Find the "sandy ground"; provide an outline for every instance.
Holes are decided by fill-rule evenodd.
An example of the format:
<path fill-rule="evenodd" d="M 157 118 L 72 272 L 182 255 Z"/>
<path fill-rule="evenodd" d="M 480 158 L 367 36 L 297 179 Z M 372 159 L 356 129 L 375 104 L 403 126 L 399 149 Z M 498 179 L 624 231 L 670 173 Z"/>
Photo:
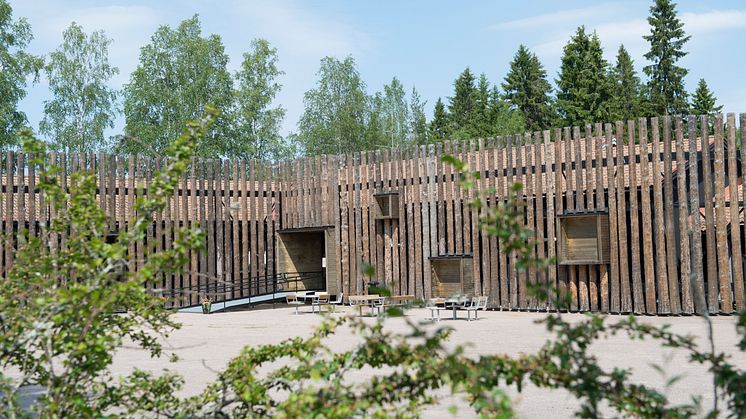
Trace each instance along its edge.
<path fill-rule="evenodd" d="M 174 364 L 152 359 L 143 351 L 128 347 L 116 354 L 113 373 L 126 373 L 134 367 L 160 372 L 164 367 L 178 371 L 186 380 L 184 394 L 197 394 L 244 346 L 277 343 L 292 336 L 307 336 L 322 319 L 319 315 L 311 314 L 308 307 L 299 315 L 294 315 L 294 308 L 281 307 L 273 309 L 217 313 L 209 315 L 179 313 L 175 318 L 184 326 L 167 338 L 166 346 L 181 359 Z M 683 353 L 661 348 L 652 341 L 631 341 L 623 335 L 599 342 L 593 347 L 603 366 L 631 367 L 636 381 L 662 390 L 675 402 L 687 402 L 693 396 L 702 396 L 704 406 L 711 406 L 711 380 L 703 367 L 687 363 Z M 446 320 L 426 327 L 452 326 L 455 330 L 450 341 L 468 344 L 467 354 L 505 354 L 533 353 L 552 336 L 533 321 L 542 317 L 542 313 L 488 311 L 480 313 L 480 321 Z M 572 417 L 579 403 L 564 391 L 543 390 L 527 385 L 521 393 L 510 390 L 515 406 L 521 417 L 537 418 L 554 417 Z M 736 317 L 714 317 L 716 350 L 732 353 L 734 364 L 746 367 L 746 356 L 735 348 L 738 338 L 735 328 Z M 670 324 L 674 332 L 694 335 L 702 345 L 707 333 L 702 319 L 695 317 L 641 317 L 642 321 L 657 325 Z M 459 406 L 458 417 L 470 417 L 474 415 L 458 397 L 447 397 L 440 405 L 427 410 L 424 417 L 452 417 L 447 408 L 454 404 Z M 334 336 L 334 347 L 349 348 L 355 344 L 356 338 L 346 329 Z M 387 326 L 393 330 L 407 331 L 403 318 L 387 319 Z M 413 309 L 406 312 L 409 319 L 424 320 L 430 313 L 423 309 Z M 670 378 L 678 375 L 683 378 L 667 389 L 664 383 Z M 568 313 L 567 318 L 582 319 L 584 315 Z M 665 373 L 661 374 L 653 365 L 663 366 Z M 348 307 L 341 312 L 351 312 Z"/>

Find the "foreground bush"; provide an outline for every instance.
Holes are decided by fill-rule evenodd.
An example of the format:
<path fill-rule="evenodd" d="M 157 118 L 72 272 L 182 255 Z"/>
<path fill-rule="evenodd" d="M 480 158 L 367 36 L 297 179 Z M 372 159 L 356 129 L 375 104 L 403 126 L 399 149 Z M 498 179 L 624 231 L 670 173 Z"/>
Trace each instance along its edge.
<path fill-rule="evenodd" d="M 114 244 L 106 244 L 107 220 L 94 198 L 96 184 L 94 174 L 75 174 L 68 192 L 56 184 L 55 167 L 44 167 L 44 146 L 27 135 L 23 144 L 41 173 L 40 188 L 57 215 L 39 237 L 27 237 L 0 292 L 0 387 L 3 417 L 38 415 L 44 417 L 141 416 L 180 417 L 363 417 L 416 416 L 427 406 L 438 402 L 438 394 L 461 394 L 475 412 L 484 417 L 514 417 L 505 389 L 513 385 L 520 391 L 526 383 L 549 389 L 564 389 L 578 399 L 578 416 L 598 417 L 602 405 L 623 416 L 652 417 L 688 417 L 701 414 L 741 417 L 746 415 L 746 373 L 721 354 L 699 348 L 691 338 L 637 322 L 634 316 L 611 322 L 604 316 L 590 315 L 583 321 L 569 324 L 559 313 L 547 315 L 542 322 L 556 337 L 534 354 L 520 356 L 490 355 L 473 358 L 464 355 L 462 348 L 448 349 L 445 345 L 451 330 L 426 328 L 410 322 L 408 334 L 386 332 L 383 320 L 371 325 L 352 318 L 327 319 L 309 338 L 292 338 L 280 344 L 245 348 L 201 394 L 186 399 L 178 395 L 183 381 L 176 373 L 157 375 L 137 370 L 127 377 L 115 378 L 108 371 L 113 356 L 124 341 L 132 341 L 155 357 L 165 356 L 159 341 L 177 326 L 161 299 L 146 290 L 145 283 L 160 273 L 179 269 L 185 263 L 184 252 L 201 244 L 200 231 L 181 230 L 171 251 L 148 255 L 142 270 L 128 272 L 127 245 L 143 237 L 153 212 L 163 208 L 194 153 L 194 147 L 216 115 L 210 111 L 204 118 L 194 123 L 169 147 L 169 163 L 158 175 L 146 198 L 137 202 L 137 216 Z M 685 405 L 672 405 L 663 393 L 631 381 L 627 369 L 603 369 L 589 350 L 597 339 L 624 332 L 632 339 L 656 339 L 663 346 L 688 351 L 691 362 L 705 364 L 712 374 L 715 405 L 704 407 L 696 399 Z M 518 222 L 518 184 L 504 206 L 482 207 L 478 197 L 473 203 L 481 210 L 481 227 L 516 253 L 521 266 L 543 267 L 550 262 L 533 258 L 529 232 Z M 351 351 L 336 351 L 329 339 L 341 325 L 352 327 L 361 340 Z M 30 412 L 19 409 L 18 390 L 30 385 L 40 385 L 46 390 Z M 350 379 L 350 372 L 372 368 L 378 375 L 361 383 Z M 69 235 L 65 249 L 49 247 L 49 238 L 64 231 Z M 741 314 L 738 323 L 741 350 L 746 350 L 746 315 Z M 534 289 L 539 298 L 555 298 L 559 307 L 566 302 L 552 290 Z M 475 174 L 462 179 L 463 187 L 472 188 Z M 467 169 L 458 161 L 448 160 L 462 171 Z"/>

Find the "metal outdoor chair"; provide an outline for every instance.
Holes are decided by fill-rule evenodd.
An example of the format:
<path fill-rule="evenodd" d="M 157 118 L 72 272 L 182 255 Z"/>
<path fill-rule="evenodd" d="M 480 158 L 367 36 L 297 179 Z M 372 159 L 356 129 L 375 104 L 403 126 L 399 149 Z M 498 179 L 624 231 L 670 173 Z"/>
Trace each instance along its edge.
<path fill-rule="evenodd" d="M 295 294 L 291 294 L 286 296 L 286 303 L 291 306 L 295 306 L 295 313 L 296 315 L 300 314 L 299 312 L 299 308 L 300 306 L 305 304 L 304 302 L 299 300 Z"/>
<path fill-rule="evenodd" d="M 316 312 L 315 311 L 318 306 L 318 310 L 320 314 L 322 306 L 328 306 L 329 304 L 329 294 L 327 293 L 317 293 L 312 299 L 312 312 Z"/>
<path fill-rule="evenodd" d="M 336 311 L 336 306 L 344 304 L 343 303 L 344 293 L 339 293 L 338 295 L 337 293 L 335 300 L 329 301 L 329 304 L 332 310 L 332 311 Z"/>
<path fill-rule="evenodd" d="M 486 310 L 487 302 L 487 296 L 476 296 L 472 297 L 471 301 L 468 306 L 464 307 L 467 312 L 467 321 L 471 321 L 470 313 L 473 311 L 475 316 L 474 320 L 478 320 L 478 310 Z"/>
<path fill-rule="evenodd" d="M 446 309 L 445 307 L 438 304 L 439 299 L 429 299 L 426 304 L 426 309 L 429 309 L 431 313 L 429 320 L 440 322 L 440 311 Z"/>

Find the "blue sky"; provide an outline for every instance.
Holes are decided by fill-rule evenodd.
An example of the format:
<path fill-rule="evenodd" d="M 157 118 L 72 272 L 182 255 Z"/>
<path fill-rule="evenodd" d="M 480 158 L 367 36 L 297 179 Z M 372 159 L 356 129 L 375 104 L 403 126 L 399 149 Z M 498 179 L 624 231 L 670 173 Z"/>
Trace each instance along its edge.
<path fill-rule="evenodd" d="M 146 44 L 159 25 L 174 25 L 196 13 L 200 16 L 205 34 L 215 33 L 221 36 L 231 60 L 228 67 L 235 71 L 252 38 L 263 37 L 278 49 L 280 66 L 286 73 L 280 81 L 284 87 L 276 100 L 288 110 L 283 132 L 292 132 L 303 109 L 303 93 L 314 86 L 320 58 L 327 56 L 354 56 L 370 93 L 379 90 L 396 75 L 409 91 L 414 84 L 427 102 L 428 119 L 437 98 L 451 95 L 453 79 L 468 65 L 476 73 L 484 72 L 492 82 L 501 82 L 518 47 L 522 42 L 538 55 L 553 82 L 557 75 L 562 48 L 578 25 L 583 25 L 599 34 L 608 60 L 613 61 L 619 45 L 623 43 L 633 56 L 637 69 L 641 72 L 647 45 L 641 37 L 649 31 L 646 20 L 651 0 L 613 2 L 528 0 L 520 1 L 328 1 L 306 2 L 287 0 L 265 1 L 49 0 L 10 0 L 15 16 L 28 18 L 36 37 L 29 48 L 36 54 L 47 54 L 60 44 L 63 30 L 74 20 L 88 32 L 103 28 L 113 40 L 109 57 L 121 72 L 110 84 L 119 90 L 137 65 L 140 47 Z M 746 2 L 733 0 L 705 1 L 678 1 L 678 10 L 692 39 L 685 48 L 690 52 L 680 63 L 691 71 L 685 80 L 691 92 L 700 78 L 706 78 L 726 112 L 746 112 L 746 56 L 741 52 L 746 38 Z M 44 79 L 29 89 L 29 96 L 20 104 L 35 129 L 42 116 L 43 104 L 50 96 Z M 124 122 L 121 116 L 111 134 L 122 132 Z"/>

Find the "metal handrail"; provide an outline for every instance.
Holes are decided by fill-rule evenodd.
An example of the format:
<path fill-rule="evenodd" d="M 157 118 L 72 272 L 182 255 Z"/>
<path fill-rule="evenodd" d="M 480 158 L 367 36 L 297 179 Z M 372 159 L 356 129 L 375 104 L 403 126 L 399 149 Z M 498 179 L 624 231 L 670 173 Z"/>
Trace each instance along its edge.
<path fill-rule="evenodd" d="M 270 275 L 243 278 L 236 282 L 210 283 L 173 288 L 160 291 L 161 296 L 173 299 L 183 297 L 187 294 L 198 295 L 200 299 L 204 296 L 215 296 L 224 298 L 212 300 L 213 303 L 220 302 L 225 302 L 237 299 L 263 295 L 274 294 L 285 291 L 300 291 L 299 282 L 304 284 L 303 290 L 314 290 L 323 289 L 323 272 L 301 272 L 297 273 L 281 273 Z M 229 293 L 231 297 L 225 298 Z"/>

